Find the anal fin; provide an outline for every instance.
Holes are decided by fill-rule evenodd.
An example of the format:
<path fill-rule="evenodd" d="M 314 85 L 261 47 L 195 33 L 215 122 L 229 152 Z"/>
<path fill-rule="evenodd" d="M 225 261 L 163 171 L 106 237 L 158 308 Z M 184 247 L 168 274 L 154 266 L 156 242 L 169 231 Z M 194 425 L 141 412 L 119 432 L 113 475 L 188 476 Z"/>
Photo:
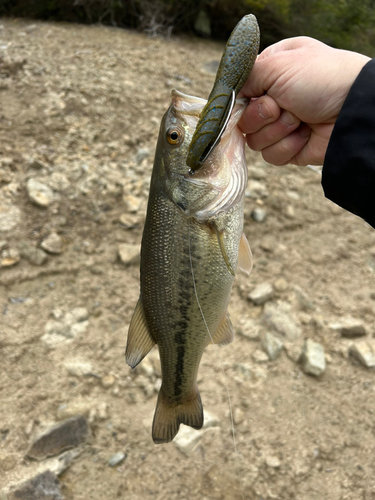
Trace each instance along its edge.
<path fill-rule="evenodd" d="M 129 328 L 126 351 L 125 354 L 127 364 L 133 368 L 145 357 L 155 344 L 155 341 L 152 339 L 144 313 L 142 301 L 140 297 L 137 303 Z"/>
<path fill-rule="evenodd" d="M 228 312 L 218 329 L 213 336 L 211 344 L 219 344 L 223 345 L 228 344 L 232 342 L 234 338 L 234 333 L 232 324 L 229 317 Z"/>
<path fill-rule="evenodd" d="M 239 248 L 238 265 L 239 269 L 245 273 L 245 274 L 249 275 L 252 269 L 253 265 L 252 253 L 250 247 L 249 243 L 244 233 L 242 233 Z"/>

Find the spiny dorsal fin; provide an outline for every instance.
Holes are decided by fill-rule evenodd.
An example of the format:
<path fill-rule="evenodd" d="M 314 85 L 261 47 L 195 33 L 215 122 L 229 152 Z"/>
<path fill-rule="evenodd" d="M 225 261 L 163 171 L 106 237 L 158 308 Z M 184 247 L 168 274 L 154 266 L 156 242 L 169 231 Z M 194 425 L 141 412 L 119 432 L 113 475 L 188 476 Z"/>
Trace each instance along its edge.
<path fill-rule="evenodd" d="M 234 333 L 232 324 L 229 317 L 229 314 L 227 313 L 224 319 L 218 329 L 213 336 L 212 342 L 209 343 L 218 344 L 228 344 L 232 342 L 234 338 Z"/>
<path fill-rule="evenodd" d="M 127 344 L 125 356 L 127 364 L 133 368 L 145 357 L 155 344 L 155 343 L 150 334 L 144 312 L 141 296 L 137 303 L 129 328 Z"/>
<path fill-rule="evenodd" d="M 249 275 L 252 269 L 253 265 L 252 253 L 250 247 L 249 243 L 244 233 L 242 233 L 239 248 L 238 264 L 238 268 L 246 274 Z"/>

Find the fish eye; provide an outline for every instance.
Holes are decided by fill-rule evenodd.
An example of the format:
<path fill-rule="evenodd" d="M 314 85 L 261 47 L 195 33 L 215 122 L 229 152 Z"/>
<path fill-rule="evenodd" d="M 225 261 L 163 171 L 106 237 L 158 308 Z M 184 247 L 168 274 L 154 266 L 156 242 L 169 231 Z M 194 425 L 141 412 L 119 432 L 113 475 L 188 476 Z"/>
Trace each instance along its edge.
<path fill-rule="evenodd" d="M 180 128 L 174 127 L 170 127 L 167 131 L 166 137 L 169 144 L 174 145 L 176 145 L 181 144 L 184 135 L 183 132 Z"/>

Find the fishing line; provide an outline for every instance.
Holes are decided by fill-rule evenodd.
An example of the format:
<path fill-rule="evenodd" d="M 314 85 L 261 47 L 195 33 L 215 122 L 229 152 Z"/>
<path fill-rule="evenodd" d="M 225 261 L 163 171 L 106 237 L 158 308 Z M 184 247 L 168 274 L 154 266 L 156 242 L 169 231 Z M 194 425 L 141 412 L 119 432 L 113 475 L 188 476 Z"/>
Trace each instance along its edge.
<path fill-rule="evenodd" d="M 221 355 L 220 351 L 218 350 L 218 355 L 220 363 L 221 370 L 224 378 L 224 382 L 227 394 L 230 412 L 231 427 L 235 454 L 236 458 L 236 473 L 239 481 L 242 498 L 242 500 L 245 500 L 244 489 L 242 485 L 238 462 L 239 454 L 238 454 L 233 412 L 230 394 L 226 375 L 224 369 L 224 364 Z M 197 292 L 194 272 L 191 251 L 190 225 L 192 221 L 189 219 L 188 228 L 188 243 L 189 253 L 190 267 L 192 276 L 194 291 L 198 306 L 210 339 L 212 344 L 214 345 L 214 342 L 201 307 Z"/>

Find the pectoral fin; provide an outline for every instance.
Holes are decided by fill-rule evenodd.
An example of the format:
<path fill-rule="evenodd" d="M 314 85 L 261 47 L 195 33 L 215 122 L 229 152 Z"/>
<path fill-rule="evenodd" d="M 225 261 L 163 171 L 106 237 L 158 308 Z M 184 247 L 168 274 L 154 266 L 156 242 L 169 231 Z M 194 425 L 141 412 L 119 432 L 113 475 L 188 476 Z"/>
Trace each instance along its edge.
<path fill-rule="evenodd" d="M 232 342 L 234 338 L 234 333 L 232 324 L 229 317 L 228 312 L 218 329 L 213 336 L 212 342 L 209 343 L 216 344 L 228 344 Z"/>
<path fill-rule="evenodd" d="M 144 312 L 143 306 L 141 298 L 139 298 L 129 327 L 128 337 L 126 351 L 125 355 L 127 364 L 133 368 L 145 357 L 155 344 L 155 343 L 150 334 Z"/>
<path fill-rule="evenodd" d="M 228 255 L 226 251 L 225 244 L 224 234 L 224 230 L 219 230 L 216 225 L 215 222 L 213 225 L 216 235 L 218 239 L 219 246 L 224 260 L 226 264 L 228 270 L 234 277 L 235 275 L 235 271 L 233 268 L 232 264 L 230 263 Z"/>
<path fill-rule="evenodd" d="M 249 243 L 244 233 L 242 233 L 239 248 L 238 265 L 239 269 L 245 273 L 245 274 L 249 275 L 252 269 L 253 265 L 252 253 L 250 247 Z"/>

